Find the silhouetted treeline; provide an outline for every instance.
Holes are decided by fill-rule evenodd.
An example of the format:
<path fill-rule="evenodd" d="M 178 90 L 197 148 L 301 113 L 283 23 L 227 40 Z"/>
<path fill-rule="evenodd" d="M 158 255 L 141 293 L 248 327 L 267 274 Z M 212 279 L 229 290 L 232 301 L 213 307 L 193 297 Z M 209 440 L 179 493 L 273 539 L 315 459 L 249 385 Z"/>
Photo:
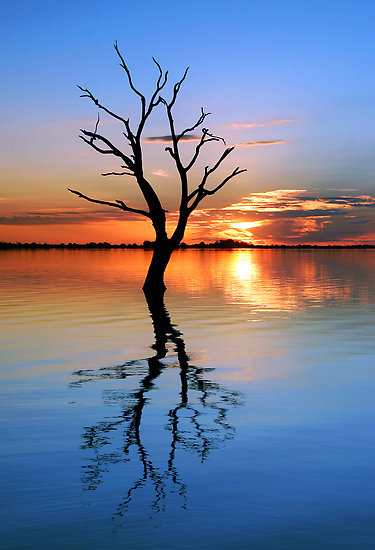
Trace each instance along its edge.
<path fill-rule="evenodd" d="M 206 243 L 202 241 L 199 243 L 189 245 L 182 242 L 179 246 L 180 249 L 270 249 L 316 249 L 314 248 L 335 249 L 345 248 L 354 249 L 370 249 L 375 248 L 374 244 L 333 245 L 329 244 L 322 244 L 318 245 L 314 244 L 280 244 L 261 245 L 228 239 L 226 240 L 219 240 L 212 243 Z M 111 244 L 107 242 L 101 242 L 97 243 L 93 242 L 83 244 L 73 243 L 62 243 L 58 244 L 40 243 L 33 242 L 31 243 L 19 243 L 0 242 L 0 249 L 153 249 L 154 242 L 145 240 L 141 245 L 135 243 L 131 244 Z"/>

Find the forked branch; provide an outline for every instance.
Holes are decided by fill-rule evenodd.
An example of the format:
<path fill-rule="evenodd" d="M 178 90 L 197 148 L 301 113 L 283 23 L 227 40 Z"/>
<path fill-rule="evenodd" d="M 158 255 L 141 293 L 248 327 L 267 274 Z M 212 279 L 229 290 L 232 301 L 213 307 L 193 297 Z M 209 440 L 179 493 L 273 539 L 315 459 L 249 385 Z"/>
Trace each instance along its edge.
<path fill-rule="evenodd" d="M 198 158 L 202 148 L 206 143 L 214 141 L 222 141 L 226 146 L 226 143 L 224 139 L 209 132 L 208 128 L 202 128 L 202 134 L 191 159 L 185 166 L 182 162 L 179 147 L 180 141 L 204 122 L 205 118 L 211 113 L 206 112 L 201 107 L 201 114 L 195 123 L 191 126 L 181 131 L 180 133 L 176 132 L 172 110 L 181 86 L 187 75 L 188 68 L 179 82 L 175 84 L 171 101 L 169 102 L 162 98 L 159 100 L 165 105 L 171 134 L 172 146 L 166 147 L 165 149 L 173 159 L 180 177 L 181 185 L 180 218 L 172 239 L 179 239 L 184 230 L 189 215 L 197 206 L 205 196 L 214 194 L 226 184 L 231 179 L 237 175 L 245 171 L 237 168 L 218 185 L 213 189 L 210 190 L 205 187 L 208 178 L 221 164 L 232 151 L 234 147 L 227 148 L 216 163 L 211 169 L 207 165 L 201 182 L 197 188 L 189 194 L 188 189 L 188 173 L 195 164 Z"/>
<path fill-rule="evenodd" d="M 204 144 L 208 142 L 215 141 L 223 141 L 224 145 L 226 145 L 224 138 L 211 134 L 208 129 L 204 128 L 202 130 L 202 135 L 200 141 L 196 147 L 195 153 L 194 154 L 191 160 L 185 168 L 187 172 L 188 171 L 192 168 L 198 158 L 201 149 Z"/>
<path fill-rule="evenodd" d="M 189 133 L 193 131 L 204 122 L 205 118 L 211 114 L 212 113 L 205 113 L 202 107 L 201 110 L 201 114 L 196 123 L 192 126 L 191 127 L 184 130 L 177 136 L 178 141 L 179 140 L 184 136 Z"/>
<path fill-rule="evenodd" d="M 176 100 L 182 84 L 186 78 L 189 68 L 188 66 L 185 70 L 183 77 L 174 85 L 173 92 L 173 96 L 171 102 L 169 103 L 169 107 L 172 108 Z"/>
<path fill-rule="evenodd" d="M 126 155 L 119 149 L 107 138 L 97 133 L 97 129 L 93 132 L 87 130 L 81 129 L 82 134 L 83 134 L 91 139 L 87 139 L 83 136 L 79 136 L 82 140 L 93 148 L 97 151 L 103 154 L 111 154 L 122 159 L 130 170 L 134 171 L 135 166 L 134 162 L 130 157 Z M 106 145 L 109 149 L 103 149 L 99 147 L 95 144 L 95 141 L 99 141 Z"/>
<path fill-rule="evenodd" d="M 158 69 L 159 73 L 155 89 L 147 107 L 147 101 L 145 96 L 134 86 L 129 69 L 119 49 L 116 41 L 114 45 L 117 54 L 120 60 L 120 66 L 125 70 L 130 88 L 134 91 L 134 93 L 140 97 L 141 103 L 141 118 L 136 136 L 139 141 L 144 126 L 147 119 L 151 113 L 154 107 L 156 107 L 161 101 L 159 94 L 166 84 L 168 79 L 168 70 L 163 75 L 163 71 L 159 63 L 153 58 L 152 58 Z"/>
<path fill-rule="evenodd" d="M 130 129 L 129 123 L 129 119 L 126 119 L 115 113 L 100 103 L 98 99 L 94 97 L 90 90 L 84 88 L 79 85 L 76 86 L 84 93 L 79 97 L 87 97 L 100 109 L 121 122 L 125 125 L 127 131 L 125 135 L 130 142 L 134 136 Z"/>
<path fill-rule="evenodd" d="M 234 149 L 234 147 L 230 147 L 226 149 L 213 167 L 206 166 L 204 170 L 204 174 L 201 182 L 196 189 L 189 194 L 187 201 L 189 204 L 192 200 L 193 202 L 187 207 L 190 214 L 206 196 L 215 194 L 218 191 L 230 180 L 234 177 L 246 171 L 246 169 L 239 169 L 239 167 L 236 167 L 233 172 L 223 179 L 217 186 L 212 189 L 208 189 L 205 187 L 208 179 L 211 174 L 216 171 L 225 159 Z"/>

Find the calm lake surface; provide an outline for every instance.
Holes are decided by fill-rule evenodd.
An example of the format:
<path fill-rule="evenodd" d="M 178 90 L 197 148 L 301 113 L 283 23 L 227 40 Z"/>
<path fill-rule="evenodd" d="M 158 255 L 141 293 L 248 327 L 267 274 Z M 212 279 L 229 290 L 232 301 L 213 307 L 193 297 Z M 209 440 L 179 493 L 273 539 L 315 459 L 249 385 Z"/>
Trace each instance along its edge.
<path fill-rule="evenodd" d="M 1 549 L 248 549 L 261 550 L 322 549 L 374 549 L 375 541 L 374 397 L 375 393 L 375 250 L 184 250 L 176 252 L 168 269 L 165 304 L 169 314 L 154 328 L 141 288 L 151 253 L 143 250 L 35 251 L 0 251 L 1 323 Z"/>

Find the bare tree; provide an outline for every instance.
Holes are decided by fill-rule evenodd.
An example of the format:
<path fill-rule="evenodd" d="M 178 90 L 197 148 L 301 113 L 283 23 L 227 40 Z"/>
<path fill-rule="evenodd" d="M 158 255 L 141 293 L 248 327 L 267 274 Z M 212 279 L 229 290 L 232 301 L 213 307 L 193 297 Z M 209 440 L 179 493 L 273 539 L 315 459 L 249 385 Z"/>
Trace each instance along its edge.
<path fill-rule="evenodd" d="M 199 118 L 190 127 L 180 131 L 176 130 L 173 114 L 173 109 L 182 84 L 187 76 L 188 67 L 181 78 L 173 87 L 172 97 L 169 102 L 160 94 L 167 84 L 168 72 L 163 70 L 157 61 L 152 58 L 159 72 L 154 91 L 149 100 L 135 87 L 128 67 L 116 43 L 114 47 L 131 89 L 140 98 L 141 108 L 141 116 L 136 129 L 131 129 L 130 120 L 115 113 L 102 104 L 88 89 L 78 86 L 83 93 L 80 97 L 88 97 L 98 108 L 123 124 L 125 137 L 130 150 L 130 155 L 114 145 L 109 139 L 98 132 L 99 115 L 94 131 L 82 130 L 81 139 L 99 153 L 112 155 L 120 159 L 123 171 L 104 173 L 103 176 L 114 175 L 134 177 L 145 200 L 148 209 L 139 209 L 128 206 L 123 200 L 109 201 L 95 199 L 73 189 L 68 189 L 73 193 L 91 202 L 118 208 L 126 212 L 132 212 L 150 219 L 155 231 L 154 251 L 143 288 L 145 295 L 165 291 L 164 274 L 172 253 L 182 241 L 189 217 L 205 197 L 216 193 L 230 180 L 246 170 L 237 167 L 218 184 L 211 188 L 207 187 L 209 179 L 235 147 L 227 147 L 213 166 L 205 166 L 201 181 L 194 190 L 189 191 L 189 172 L 195 164 L 205 144 L 209 142 L 221 141 L 225 144 L 224 139 L 214 135 L 206 128 L 202 128 L 201 136 L 189 161 L 184 164 L 180 152 L 180 142 L 187 139 L 190 133 L 200 127 L 209 114 L 202 109 Z M 171 146 L 165 147 L 175 164 L 180 181 L 180 189 L 181 193 L 178 220 L 172 235 L 169 237 L 166 230 L 166 213 L 156 192 L 144 174 L 142 138 L 145 125 L 152 112 L 159 105 L 164 106 L 169 126 Z"/>

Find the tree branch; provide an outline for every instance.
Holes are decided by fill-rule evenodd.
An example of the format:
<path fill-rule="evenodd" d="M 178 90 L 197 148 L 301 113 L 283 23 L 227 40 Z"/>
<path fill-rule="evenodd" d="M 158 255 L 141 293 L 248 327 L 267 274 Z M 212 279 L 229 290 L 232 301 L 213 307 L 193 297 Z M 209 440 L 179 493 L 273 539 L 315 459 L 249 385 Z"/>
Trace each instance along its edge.
<path fill-rule="evenodd" d="M 124 124 L 126 128 L 127 133 L 123 135 L 131 142 L 134 137 L 133 133 L 131 131 L 129 123 L 129 119 L 126 119 L 118 115 L 100 103 L 98 99 L 94 97 L 90 90 L 84 88 L 79 85 L 76 86 L 85 93 L 79 96 L 82 97 L 87 97 L 100 109 L 101 109 L 112 117 L 118 120 Z M 97 128 L 96 126 L 95 133 L 96 133 Z"/>
<path fill-rule="evenodd" d="M 117 43 L 117 41 L 115 41 L 114 47 L 117 54 L 121 61 L 120 66 L 125 70 L 130 88 L 141 98 L 142 110 L 142 119 L 144 115 L 146 107 L 146 99 L 144 95 L 136 89 L 132 81 L 131 75 L 123 57 L 120 52 Z"/>
<path fill-rule="evenodd" d="M 219 159 L 213 167 L 211 168 L 208 166 L 205 167 L 204 175 L 201 182 L 197 188 L 192 192 L 190 194 L 188 197 L 188 203 L 195 196 L 199 193 L 204 190 L 204 187 L 210 174 L 212 174 L 220 165 L 229 154 L 233 151 L 234 147 L 230 147 L 225 150 Z"/>
<path fill-rule="evenodd" d="M 88 140 L 82 136 L 79 136 L 79 138 L 89 145 L 98 152 L 99 152 L 102 154 L 112 154 L 114 153 L 110 150 L 101 149 L 92 142 L 94 141 Z"/>
<path fill-rule="evenodd" d="M 152 58 L 157 67 L 159 71 L 159 76 L 157 80 L 155 90 L 149 102 L 148 107 L 146 111 L 146 103 L 145 105 L 145 109 L 142 113 L 142 117 L 138 128 L 137 135 L 137 139 L 140 140 L 143 129 L 146 122 L 152 111 L 162 100 L 160 96 L 156 99 L 158 95 L 167 83 L 168 75 L 168 71 L 166 71 L 164 75 L 161 67 L 159 63 L 153 58 Z"/>
<path fill-rule="evenodd" d="M 201 114 L 199 118 L 195 124 L 191 127 L 184 130 L 177 136 L 178 141 L 179 140 L 185 135 L 190 132 L 194 131 L 196 128 L 202 124 L 206 117 L 210 115 L 212 113 L 205 113 L 202 107 L 201 109 Z"/>
<path fill-rule="evenodd" d="M 194 211 L 200 202 L 208 195 L 213 195 L 223 187 L 229 180 L 238 175 L 248 170 L 244 169 L 240 170 L 238 166 L 233 172 L 229 175 L 218 185 L 214 189 L 210 190 L 206 189 L 201 183 L 196 190 L 189 195 L 189 202 L 195 195 L 195 199 L 193 202 L 188 208 L 189 215 L 193 211 Z"/>
<path fill-rule="evenodd" d="M 110 172 L 106 173 L 101 173 L 102 176 L 109 176 L 113 175 L 118 176 L 126 175 L 135 177 L 135 174 L 128 172 Z"/>
<path fill-rule="evenodd" d="M 165 150 L 166 151 L 170 154 L 173 159 L 175 159 L 175 155 L 171 147 L 166 147 Z"/>
<path fill-rule="evenodd" d="M 204 144 L 211 141 L 222 141 L 226 145 L 225 139 L 218 136 L 214 136 L 213 134 L 209 133 L 208 129 L 204 128 L 202 130 L 202 136 L 200 141 L 196 147 L 195 153 L 194 154 L 189 164 L 185 167 L 186 171 L 189 171 L 195 163 L 199 155 L 201 149 Z M 208 138 L 206 137 L 209 136 Z"/>
<path fill-rule="evenodd" d="M 234 149 L 233 145 L 232 147 L 227 148 L 223 153 L 217 162 L 212 168 L 208 170 L 208 175 L 209 175 L 215 171 L 225 159 Z"/>
<path fill-rule="evenodd" d="M 132 207 L 130 207 L 127 205 L 121 200 L 116 200 L 117 203 L 121 205 L 121 208 L 125 211 L 127 211 L 143 215 L 149 218 L 151 217 L 149 213 L 146 211 L 141 209 L 137 209 Z"/>
<path fill-rule="evenodd" d="M 246 171 L 246 169 L 239 170 L 239 166 L 219 184 L 215 188 L 210 190 L 205 188 L 209 176 L 218 169 L 218 168 L 228 155 L 233 151 L 234 147 L 233 146 L 226 149 L 212 168 L 206 166 L 204 170 L 204 174 L 201 182 L 195 190 L 191 192 L 187 198 L 187 204 L 194 199 L 193 203 L 188 208 L 189 215 L 207 195 L 213 195 L 218 191 L 231 179 L 237 175 Z M 204 133 L 201 140 L 197 147 L 198 151 L 193 158 L 194 163 L 199 153 L 199 146 L 202 146 L 204 142 Z M 221 137 L 216 139 L 222 139 Z M 207 135 L 209 135 L 207 131 Z"/>
<path fill-rule="evenodd" d="M 173 147 L 168 147 L 164 150 L 168 151 L 172 158 L 173 158 L 180 177 L 181 183 L 181 191 L 180 212 L 185 209 L 187 205 L 188 185 L 187 176 L 187 172 L 184 167 L 181 160 L 178 145 L 178 138 L 176 134 L 172 112 L 172 107 L 175 100 L 175 97 L 179 91 L 176 92 L 176 87 L 181 84 L 186 76 L 188 68 L 185 73 L 182 79 L 174 87 L 175 91 L 175 95 L 171 102 L 169 104 L 161 97 L 161 101 L 165 106 L 167 114 L 171 135 Z"/>
<path fill-rule="evenodd" d="M 118 208 L 124 211 L 140 214 L 150 218 L 150 214 L 143 210 L 134 208 L 127 206 L 124 202 L 120 200 L 116 200 L 116 202 L 106 201 L 91 198 L 78 191 L 68 188 L 69 191 L 77 196 L 86 200 L 90 202 L 96 203 Z"/>
<path fill-rule="evenodd" d="M 79 130 L 86 136 L 91 137 L 90 141 L 86 139 L 82 136 L 79 137 L 82 139 L 92 147 L 99 152 L 103 154 L 112 154 L 122 159 L 130 170 L 134 172 L 134 162 L 128 156 L 123 153 L 106 138 L 104 136 L 100 135 L 95 132 L 91 132 L 83 129 Z M 98 147 L 94 144 L 95 139 L 101 141 L 110 148 L 106 150 Z"/>
<path fill-rule="evenodd" d="M 156 89 L 154 93 L 150 102 L 150 104 L 153 104 L 159 92 L 163 89 L 167 82 L 168 76 L 168 71 L 165 72 L 164 77 L 163 76 L 163 71 L 160 65 L 154 57 L 152 59 L 156 65 L 159 71 L 159 76 L 156 85 Z M 155 105 L 161 101 L 159 97 Z M 162 80 L 163 77 L 163 82 Z"/>
<path fill-rule="evenodd" d="M 214 194 L 220 189 L 231 179 L 237 175 L 247 171 L 248 170 L 244 169 L 240 170 L 238 166 L 233 172 L 229 175 L 218 185 L 213 189 L 211 190 L 205 189 L 205 194 L 208 195 L 212 195 Z"/>
<path fill-rule="evenodd" d="M 186 78 L 189 68 L 188 66 L 185 70 L 184 74 L 180 81 L 177 82 L 174 86 L 173 92 L 173 96 L 171 101 L 169 105 L 170 108 L 172 108 L 175 102 L 181 86 L 184 81 Z"/>

